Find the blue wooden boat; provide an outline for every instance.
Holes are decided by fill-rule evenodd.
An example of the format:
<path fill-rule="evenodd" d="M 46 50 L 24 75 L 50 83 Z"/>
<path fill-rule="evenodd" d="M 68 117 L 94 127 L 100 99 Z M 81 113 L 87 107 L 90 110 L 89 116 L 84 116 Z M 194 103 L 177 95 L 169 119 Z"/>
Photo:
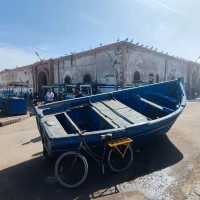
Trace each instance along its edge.
<path fill-rule="evenodd" d="M 166 82 L 122 90 L 85 97 L 57 102 L 36 107 L 36 117 L 38 126 L 42 139 L 44 150 L 49 155 L 59 154 L 71 150 L 76 150 L 83 139 L 91 146 L 101 144 L 101 136 L 110 133 L 114 139 L 126 137 L 131 138 L 136 143 L 142 141 L 150 136 L 154 137 L 155 135 L 164 134 L 168 131 L 183 110 L 186 104 L 186 98 L 183 86 L 180 80 L 174 80 Z"/>

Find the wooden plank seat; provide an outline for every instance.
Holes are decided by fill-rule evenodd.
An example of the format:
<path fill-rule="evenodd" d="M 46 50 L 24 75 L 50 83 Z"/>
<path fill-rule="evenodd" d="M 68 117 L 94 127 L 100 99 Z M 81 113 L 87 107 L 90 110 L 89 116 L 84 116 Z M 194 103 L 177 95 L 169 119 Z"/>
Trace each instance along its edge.
<path fill-rule="evenodd" d="M 50 130 L 49 132 L 53 137 L 58 138 L 66 137 L 71 134 L 75 134 L 77 133 L 82 134 L 82 132 L 80 130 L 67 114 L 65 112 L 61 112 L 61 113 L 54 114 L 46 116 L 45 119 L 45 123 Z"/>
<path fill-rule="evenodd" d="M 93 106 L 90 107 L 93 109 L 97 114 L 98 112 L 98 115 L 104 119 L 112 126 L 114 127 L 112 128 L 117 128 L 121 127 L 110 118 L 109 117 L 104 115 L 103 113 Z"/>
<path fill-rule="evenodd" d="M 105 117 L 103 118 L 107 118 L 119 127 L 126 127 L 130 125 L 131 123 L 124 119 L 114 112 L 104 104 L 101 102 L 94 102 L 96 103 L 91 103 L 91 107 L 92 106 L 99 112 Z"/>
<path fill-rule="evenodd" d="M 49 131 L 49 134 L 51 134 L 51 136 L 57 138 L 66 137 L 67 134 L 65 130 L 62 125 L 61 125 L 57 119 L 54 115 L 48 115 L 50 116 L 46 116 L 45 119 L 45 123 L 47 126 L 48 127 L 51 129 L 48 129 L 52 131 Z"/>
<path fill-rule="evenodd" d="M 96 109 L 103 115 L 108 118 L 114 123 L 118 125 L 120 127 L 125 127 L 131 124 L 142 123 L 148 121 L 147 117 L 139 113 L 122 103 L 117 100 L 112 99 L 110 100 L 106 100 L 99 102 L 91 103 L 92 106 Z"/>
<path fill-rule="evenodd" d="M 115 99 L 111 100 L 108 100 L 102 101 L 105 105 L 115 112 L 117 113 L 122 117 L 126 119 L 133 124 L 140 123 L 142 123 L 148 121 L 147 117 L 140 113 L 129 107 L 117 100 L 113 100 Z"/>
<path fill-rule="evenodd" d="M 140 97 L 140 100 L 146 103 L 151 106 L 156 108 L 162 111 L 173 112 L 174 110 L 163 106 L 159 105 L 156 103 L 146 99 L 142 97 Z"/>
<path fill-rule="evenodd" d="M 167 101 L 171 104 L 177 104 L 177 99 L 176 98 L 165 95 L 162 95 L 158 93 L 152 93 L 151 95 L 154 97 Z"/>

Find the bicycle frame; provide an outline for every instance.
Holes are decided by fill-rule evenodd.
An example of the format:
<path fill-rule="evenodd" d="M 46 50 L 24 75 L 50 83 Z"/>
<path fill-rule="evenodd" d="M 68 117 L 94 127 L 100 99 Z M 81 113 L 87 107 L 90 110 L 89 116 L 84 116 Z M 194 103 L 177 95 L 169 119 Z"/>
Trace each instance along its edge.
<path fill-rule="evenodd" d="M 79 150 L 79 151 L 84 150 L 84 152 L 88 155 L 96 162 L 101 165 L 102 174 L 106 173 L 105 172 L 104 167 L 105 163 L 105 159 L 106 151 L 108 147 L 107 148 L 105 143 L 104 142 L 103 152 L 101 156 L 93 151 L 91 147 L 88 146 L 85 140 L 84 141 L 80 143 Z"/>
<path fill-rule="evenodd" d="M 102 170 L 102 174 L 104 174 L 104 169 L 106 152 L 108 148 L 115 148 L 122 157 L 124 158 L 127 152 L 129 145 L 134 141 L 129 138 L 120 139 L 114 142 L 113 142 L 111 138 L 108 140 L 106 140 L 106 137 L 103 141 L 103 151 L 102 156 L 100 156 L 92 150 L 92 148 L 88 146 L 88 145 L 84 138 L 83 137 L 83 141 L 81 143 L 80 142 L 79 151 L 84 150 L 84 152 L 88 154 L 92 159 L 101 165 Z M 121 152 L 119 148 L 120 145 L 125 145 L 126 147 L 124 151 L 125 152 Z"/>
<path fill-rule="evenodd" d="M 73 188 L 77 187 L 84 182 L 87 177 L 88 173 L 88 163 L 86 157 L 84 153 L 88 155 L 101 166 L 101 171 L 104 176 L 105 172 L 105 164 L 106 162 L 111 171 L 118 173 L 123 171 L 129 168 L 133 160 L 133 151 L 131 145 L 130 145 L 132 141 L 130 138 L 126 138 L 111 140 L 113 139 L 109 136 L 102 136 L 103 147 L 103 151 L 101 155 L 95 152 L 93 148 L 89 146 L 84 138 L 83 139 L 78 148 L 77 151 L 70 151 L 65 153 L 60 156 L 56 162 L 55 167 L 55 175 L 57 178 L 60 184 L 64 186 L 64 187 Z M 59 166 L 64 158 L 68 157 L 66 156 L 73 156 L 75 161 L 71 162 L 72 166 L 70 169 L 73 169 L 78 157 L 82 163 L 84 167 L 84 172 L 79 181 L 74 183 L 70 185 L 70 183 L 66 182 L 62 178 L 59 173 Z M 113 163 L 112 162 L 112 155 L 114 151 L 117 151 L 119 155 L 120 155 L 123 160 L 127 154 L 128 149 L 130 153 L 127 161 L 125 161 L 125 165 L 119 167 Z M 126 150 L 122 151 L 120 150 L 120 146 L 124 146 Z M 71 177 L 71 170 L 69 173 Z M 107 157 L 106 153 L 108 153 Z"/>

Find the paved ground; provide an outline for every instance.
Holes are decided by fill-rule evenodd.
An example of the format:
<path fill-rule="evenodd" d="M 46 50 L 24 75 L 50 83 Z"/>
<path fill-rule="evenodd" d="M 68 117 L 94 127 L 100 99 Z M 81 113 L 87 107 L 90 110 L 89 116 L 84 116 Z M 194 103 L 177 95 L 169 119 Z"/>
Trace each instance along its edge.
<path fill-rule="evenodd" d="M 134 165 L 126 173 L 115 175 L 108 174 L 101 176 L 94 164 L 90 163 L 90 171 L 88 180 L 81 188 L 74 190 L 68 190 L 61 187 L 56 181 L 53 175 L 53 164 L 49 163 L 42 158 L 41 153 L 41 141 L 36 126 L 34 117 L 25 120 L 21 122 L 0 128 L 0 200 L 49 200 L 53 199 L 66 200 L 77 199 L 75 200 L 86 199 L 118 199 L 122 200 L 127 199 L 135 200 L 146 199 L 159 200 L 164 199 L 168 200 L 175 199 L 184 199 L 193 200 L 200 199 L 200 106 L 200 102 L 189 103 L 189 104 L 169 133 L 169 137 L 157 139 L 154 142 L 135 152 Z"/>
<path fill-rule="evenodd" d="M 4 117 L 0 116 L 0 127 L 3 126 L 9 125 L 23 120 L 29 117 L 31 115 L 28 113 L 24 115 L 16 116 Z"/>

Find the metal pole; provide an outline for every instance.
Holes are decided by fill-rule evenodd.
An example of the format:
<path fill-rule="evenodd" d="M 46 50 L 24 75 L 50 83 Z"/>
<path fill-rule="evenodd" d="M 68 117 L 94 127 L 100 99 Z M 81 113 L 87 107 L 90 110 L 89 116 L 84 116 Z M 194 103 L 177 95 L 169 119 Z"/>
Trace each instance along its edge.
<path fill-rule="evenodd" d="M 38 52 L 36 51 L 35 50 L 35 54 L 39 59 L 41 62 L 42 60 Z"/>

